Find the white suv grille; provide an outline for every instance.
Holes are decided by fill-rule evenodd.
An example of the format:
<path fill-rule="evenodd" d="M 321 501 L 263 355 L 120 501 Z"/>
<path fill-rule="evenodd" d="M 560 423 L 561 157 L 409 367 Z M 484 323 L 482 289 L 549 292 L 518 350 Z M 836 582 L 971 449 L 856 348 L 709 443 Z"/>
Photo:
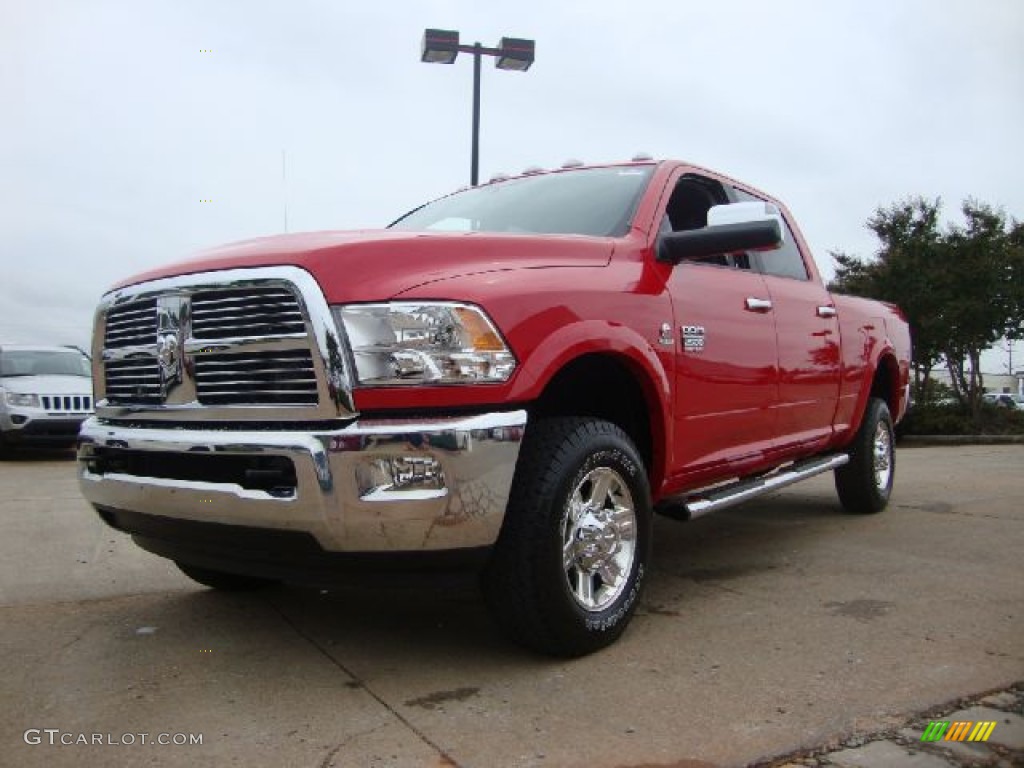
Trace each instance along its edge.
<path fill-rule="evenodd" d="M 92 399 L 90 396 L 78 395 L 73 396 L 67 395 L 41 395 L 41 401 L 43 409 L 49 412 L 57 412 L 80 413 L 92 411 Z"/>

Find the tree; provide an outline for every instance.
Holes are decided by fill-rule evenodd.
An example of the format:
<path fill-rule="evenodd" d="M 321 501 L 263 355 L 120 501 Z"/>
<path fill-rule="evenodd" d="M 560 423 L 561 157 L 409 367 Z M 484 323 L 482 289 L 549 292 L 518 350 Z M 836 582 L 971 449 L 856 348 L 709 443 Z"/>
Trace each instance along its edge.
<path fill-rule="evenodd" d="M 1013 276 L 1020 273 L 1015 267 L 1011 244 L 1006 228 L 1005 215 L 987 205 L 968 200 L 961 206 L 966 226 L 951 226 L 945 239 L 949 252 L 948 264 L 944 265 L 947 277 L 951 282 L 950 301 L 944 312 L 949 334 L 944 350 L 954 390 L 962 400 L 969 404 L 976 416 L 983 387 L 980 366 L 980 354 L 1020 324 L 1018 287 L 1013 285 Z"/>
<path fill-rule="evenodd" d="M 1021 338 L 1024 333 L 1024 225 L 1014 220 L 1008 222 L 1003 212 L 983 203 L 967 199 L 962 206 L 964 225 L 950 224 L 943 230 L 938 226 L 942 202 L 916 197 L 877 210 L 866 224 L 880 240 L 880 247 L 874 258 L 866 261 L 845 253 L 834 253 L 837 275 L 831 289 L 897 303 L 909 319 L 914 346 L 913 366 L 916 399 L 929 401 L 929 374 L 943 360 L 949 368 L 954 394 L 978 416 L 984 389 L 980 363 L 981 353 L 1002 337 Z"/>
<path fill-rule="evenodd" d="M 915 400 L 921 401 L 931 400 L 929 387 L 930 373 L 943 356 L 944 331 L 940 319 L 944 296 L 936 283 L 933 265 L 939 260 L 943 244 L 938 225 L 941 202 L 917 197 L 878 210 L 865 224 L 879 239 L 880 247 L 872 261 L 864 261 L 855 256 L 839 252 L 831 252 L 836 264 L 836 279 L 829 287 L 835 291 L 890 301 L 898 304 L 908 318 L 914 347 L 913 364 Z"/>

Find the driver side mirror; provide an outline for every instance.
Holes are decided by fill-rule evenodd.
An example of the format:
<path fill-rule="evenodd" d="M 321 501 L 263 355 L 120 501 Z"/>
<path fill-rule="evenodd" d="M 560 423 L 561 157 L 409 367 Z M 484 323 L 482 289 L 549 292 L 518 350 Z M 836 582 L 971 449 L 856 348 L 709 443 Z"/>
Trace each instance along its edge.
<path fill-rule="evenodd" d="M 712 206 L 707 213 L 708 224 L 705 228 L 666 233 L 658 239 L 658 260 L 676 264 L 686 260 L 698 260 L 741 251 L 765 251 L 779 248 L 784 242 L 784 230 L 780 213 L 777 207 L 769 203 L 755 201 Z"/>

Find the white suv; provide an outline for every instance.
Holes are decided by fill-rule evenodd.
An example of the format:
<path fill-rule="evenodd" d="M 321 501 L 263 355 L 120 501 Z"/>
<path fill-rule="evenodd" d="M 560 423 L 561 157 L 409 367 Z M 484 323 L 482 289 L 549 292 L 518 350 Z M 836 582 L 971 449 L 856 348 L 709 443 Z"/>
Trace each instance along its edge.
<path fill-rule="evenodd" d="M 0 449 L 14 445 L 48 445 L 69 447 L 75 445 L 81 423 L 93 413 L 91 370 L 89 358 L 76 348 L 11 345 L 2 345 L 0 349 Z"/>
<path fill-rule="evenodd" d="M 1024 410 L 1024 395 L 1009 393 L 984 393 L 983 398 L 984 402 L 1013 409 Z"/>

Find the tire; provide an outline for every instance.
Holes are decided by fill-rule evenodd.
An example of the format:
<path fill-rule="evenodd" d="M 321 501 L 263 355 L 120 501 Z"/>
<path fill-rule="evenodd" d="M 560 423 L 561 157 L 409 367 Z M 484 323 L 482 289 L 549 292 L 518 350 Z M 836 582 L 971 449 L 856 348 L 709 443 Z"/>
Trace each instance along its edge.
<path fill-rule="evenodd" d="M 204 586 L 223 591 L 252 591 L 268 587 L 277 584 L 275 580 L 229 573 L 190 565 L 175 560 L 176 565 L 185 575 Z"/>
<path fill-rule="evenodd" d="M 9 460 L 14 460 L 22 456 L 26 451 L 24 444 L 13 440 L 7 439 L 0 435 L 0 459 Z"/>
<path fill-rule="evenodd" d="M 835 485 L 841 504 L 846 512 L 857 514 L 872 514 L 882 511 L 888 504 L 895 475 L 894 428 L 887 404 L 879 398 L 870 398 L 862 423 L 849 450 L 850 459 L 849 463 L 835 470 Z"/>
<path fill-rule="evenodd" d="M 645 469 L 634 445 L 623 431 L 609 422 L 584 418 L 552 418 L 530 423 L 522 446 L 503 527 L 482 578 L 484 596 L 492 617 L 514 641 L 545 654 L 567 657 L 581 656 L 608 646 L 622 634 L 635 611 L 647 569 L 651 544 L 651 497 Z"/>

